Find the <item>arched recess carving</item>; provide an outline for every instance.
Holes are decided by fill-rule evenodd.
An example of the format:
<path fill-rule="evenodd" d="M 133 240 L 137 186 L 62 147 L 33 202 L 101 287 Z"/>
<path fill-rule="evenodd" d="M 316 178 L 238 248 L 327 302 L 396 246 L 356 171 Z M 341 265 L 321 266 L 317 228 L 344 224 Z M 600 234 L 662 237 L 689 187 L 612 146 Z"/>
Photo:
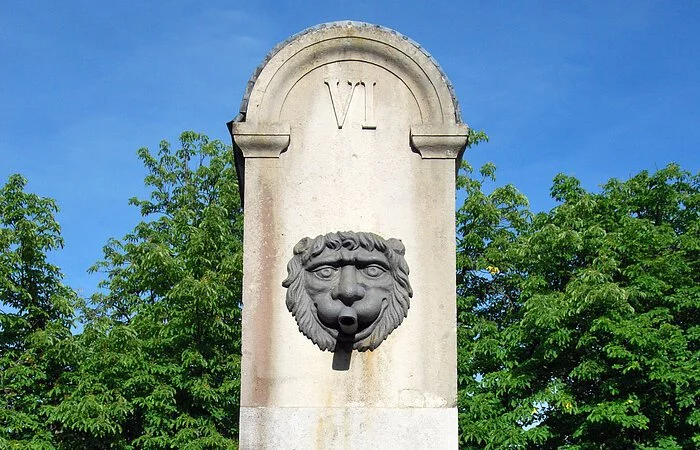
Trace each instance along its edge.
<path fill-rule="evenodd" d="M 290 145 L 290 125 L 280 121 L 280 113 L 289 92 L 303 76 L 323 65 L 343 61 L 361 61 L 380 66 L 397 76 L 411 92 L 420 110 L 420 122 L 410 125 L 410 146 L 425 159 L 459 159 L 467 143 L 468 129 L 461 119 L 460 110 L 449 81 L 435 60 L 416 43 L 395 31 L 383 27 L 355 22 L 335 22 L 307 29 L 277 46 L 266 58 L 249 81 L 239 115 L 228 124 L 233 139 L 237 166 L 241 175 L 246 158 L 277 158 Z"/>

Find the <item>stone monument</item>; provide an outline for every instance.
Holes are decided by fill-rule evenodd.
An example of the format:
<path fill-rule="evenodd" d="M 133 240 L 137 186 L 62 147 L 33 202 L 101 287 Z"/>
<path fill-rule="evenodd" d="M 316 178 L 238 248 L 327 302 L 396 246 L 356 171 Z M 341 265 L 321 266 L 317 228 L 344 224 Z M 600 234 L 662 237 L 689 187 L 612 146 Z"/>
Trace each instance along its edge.
<path fill-rule="evenodd" d="M 467 143 L 468 127 L 463 123 L 450 83 L 433 58 L 416 43 L 392 30 L 358 22 L 336 22 L 307 29 L 274 48 L 248 83 L 239 115 L 230 124 L 244 208 L 243 354 L 239 444 L 245 449 L 457 448 L 455 257 L 455 171 Z"/>

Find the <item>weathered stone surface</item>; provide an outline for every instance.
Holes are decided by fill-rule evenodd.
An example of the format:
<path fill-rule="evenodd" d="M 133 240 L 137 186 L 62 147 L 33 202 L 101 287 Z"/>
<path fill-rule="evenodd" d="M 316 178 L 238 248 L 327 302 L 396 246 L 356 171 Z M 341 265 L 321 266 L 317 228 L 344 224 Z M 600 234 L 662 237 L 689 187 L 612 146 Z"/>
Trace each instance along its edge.
<path fill-rule="evenodd" d="M 241 114 L 230 124 L 244 196 L 245 209 L 241 447 L 246 448 L 333 448 L 308 439 L 320 422 L 338 424 L 345 410 L 349 417 L 381 417 L 382 426 L 346 426 L 341 442 L 393 442 L 389 432 L 415 433 L 417 442 L 448 442 L 443 448 L 456 448 L 456 368 L 454 187 L 455 163 L 466 145 L 467 127 L 462 122 L 449 83 L 435 62 L 417 44 L 386 28 L 354 23 L 337 23 L 306 30 L 275 50 L 252 79 Z M 298 324 L 286 309 L 284 282 L 292 249 L 303 237 L 323 235 L 340 230 L 366 231 L 403 242 L 413 293 L 408 317 L 374 351 L 325 353 L 298 331 Z M 255 430 L 276 430 L 280 436 L 291 426 L 290 442 L 280 447 L 275 440 L 261 441 Z M 439 427 L 426 426 L 425 418 L 432 414 L 449 422 Z"/>
<path fill-rule="evenodd" d="M 458 446 L 455 437 L 457 433 L 457 413 L 455 409 L 441 408 L 338 408 L 334 409 L 320 408 L 241 408 L 241 420 L 251 425 L 241 430 L 241 441 L 247 443 L 240 448 L 262 450 L 309 449 L 340 450 L 355 449 L 378 450 L 396 449 L 405 450 L 456 450 Z"/>

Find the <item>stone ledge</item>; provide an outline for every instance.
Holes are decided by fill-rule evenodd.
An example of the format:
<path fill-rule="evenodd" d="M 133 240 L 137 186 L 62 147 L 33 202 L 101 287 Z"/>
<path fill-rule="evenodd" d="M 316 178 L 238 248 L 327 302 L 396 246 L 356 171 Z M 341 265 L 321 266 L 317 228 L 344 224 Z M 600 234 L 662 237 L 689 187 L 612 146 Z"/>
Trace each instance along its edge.
<path fill-rule="evenodd" d="M 461 156 L 467 144 L 468 136 L 468 127 L 464 124 L 425 124 L 412 126 L 410 132 L 410 139 L 412 147 L 421 155 L 423 159 L 455 159 Z"/>
<path fill-rule="evenodd" d="M 290 126 L 287 124 L 254 124 L 243 122 L 234 122 L 230 124 L 230 129 L 234 142 L 240 149 L 244 157 L 249 158 L 277 158 L 289 146 L 290 138 Z"/>

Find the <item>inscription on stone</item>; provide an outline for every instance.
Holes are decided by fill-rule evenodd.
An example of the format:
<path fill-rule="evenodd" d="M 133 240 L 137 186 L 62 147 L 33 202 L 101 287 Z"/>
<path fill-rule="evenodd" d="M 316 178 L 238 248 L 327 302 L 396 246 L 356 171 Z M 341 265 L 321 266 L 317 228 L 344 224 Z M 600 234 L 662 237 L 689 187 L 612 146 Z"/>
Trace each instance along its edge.
<path fill-rule="evenodd" d="M 347 84 L 343 84 L 345 93 L 341 94 L 340 89 L 341 83 L 339 79 L 325 79 L 324 83 L 328 88 L 338 128 L 342 129 L 345 122 L 354 93 L 357 87 L 361 85 L 364 89 L 364 111 L 365 115 L 362 125 L 362 129 L 376 129 L 376 125 L 374 115 L 374 93 L 375 81 L 355 80 L 348 80 Z"/>

